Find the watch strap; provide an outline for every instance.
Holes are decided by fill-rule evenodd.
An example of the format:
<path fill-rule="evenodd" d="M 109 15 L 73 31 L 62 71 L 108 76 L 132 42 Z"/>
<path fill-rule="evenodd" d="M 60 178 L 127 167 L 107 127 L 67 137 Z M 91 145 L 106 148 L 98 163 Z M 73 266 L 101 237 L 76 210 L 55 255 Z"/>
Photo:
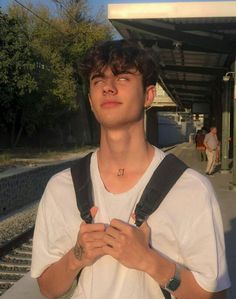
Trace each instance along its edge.
<path fill-rule="evenodd" d="M 182 267 L 178 264 L 176 264 L 175 267 L 175 273 L 173 277 L 168 281 L 164 288 L 166 290 L 170 292 L 173 292 L 177 290 L 181 283 L 180 271 Z"/>

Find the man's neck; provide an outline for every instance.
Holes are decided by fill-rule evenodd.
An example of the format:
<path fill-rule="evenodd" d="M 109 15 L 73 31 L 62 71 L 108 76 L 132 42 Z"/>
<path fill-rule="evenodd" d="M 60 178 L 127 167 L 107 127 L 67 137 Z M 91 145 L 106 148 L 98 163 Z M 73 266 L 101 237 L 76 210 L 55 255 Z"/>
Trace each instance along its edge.
<path fill-rule="evenodd" d="M 111 171 L 119 173 L 122 175 L 127 171 L 134 171 L 140 169 L 140 171 L 148 165 L 153 157 L 154 151 L 153 147 L 146 141 L 145 136 L 143 129 L 137 128 L 128 128 L 113 130 L 102 129 L 101 134 L 101 140 L 100 149 L 98 153 L 99 162 L 100 166 L 104 169 L 108 169 Z"/>
<path fill-rule="evenodd" d="M 97 155 L 100 175 L 105 187 L 109 192 L 118 193 L 126 192 L 135 185 L 142 176 L 152 161 L 154 154 L 154 148 L 146 141 L 144 132 L 142 127 L 135 126 L 117 130 L 106 130 L 102 129 L 100 148 Z"/>

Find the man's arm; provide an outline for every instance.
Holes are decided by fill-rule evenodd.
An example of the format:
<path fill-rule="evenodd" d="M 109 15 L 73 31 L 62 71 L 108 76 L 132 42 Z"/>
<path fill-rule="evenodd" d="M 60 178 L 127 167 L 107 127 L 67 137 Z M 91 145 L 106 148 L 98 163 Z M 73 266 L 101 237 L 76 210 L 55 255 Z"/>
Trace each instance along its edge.
<path fill-rule="evenodd" d="M 107 244 L 104 249 L 104 253 L 111 255 L 121 263 L 127 267 L 143 271 L 150 275 L 160 286 L 164 287 L 169 280 L 174 276 L 175 270 L 175 264 L 171 261 L 167 259 L 149 246 L 150 229 L 146 222 L 139 228 L 134 227 L 119 220 L 111 220 L 111 226 L 107 229 L 107 233 L 104 240 Z M 191 271 L 185 268 L 181 269 L 181 284 L 174 294 L 179 299 L 226 299 L 226 291 L 214 293 L 208 292 L 201 288 L 195 279 Z"/>
<path fill-rule="evenodd" d="M 88 224 L 82 223 L 80 229 L 76 245 L 77 246 L 82 248 L 82 252 L 81 257 L 77 258 L 74 253 L 74 247 L 67 253 L 58 261 L 48 267 L 41 275 L 38 279 L 38 283 L 42 294 L 46 297 L 52 299 L 62 295 L 66 293 L 70 288 L 74 280 L 82 268 L 92 264 L 99 258 L 104 254 L 103 251 L 104 242 L 103 242 L 105 227 L 103 224 Z"/>
<path fill-rule="evenodd" d="M 211 151 L 211 149 L 208 145 L 208 137 L 209 136 L 205 135 L 204 142 L 204 144 L 207 150 Z"/>
<path fill-rule="evenodd" d="M 180 273 L 181 283 L 178 289 L 174 292 L 174 296 L 179 299 L 226 299 L 226 290 L 218 292 L 213 293 L 202 289 L 195 279 L 191 271 L 183 267 Z M 146 258 L 147 262 L 143 270 L 147 273 L 163 287 L 164 287 L 169 280 L 174 276 L 175 268 L 175 264 L 163 257 L 157 252 L 151 249 Z M 172 269 L 172 274 L 170 275 L 169 269 Z M 168 274 L 170 276 L 167 278 Z M 163 274 L 166 273 L 166 275 Z"/>
<path fill-rule="evenodd" d="M 72 248 L 68 253 L 64 255 L 61 259 L 48 267 L 41 275 L 37 280 L 40 288 L 41 293 L 47 298 L 53 299 L 58 297 L 66 293 L 71 287 L 74 280 L 80 271 L 84 267 L 82 261 L 78 261 L 75 257 Z"/>

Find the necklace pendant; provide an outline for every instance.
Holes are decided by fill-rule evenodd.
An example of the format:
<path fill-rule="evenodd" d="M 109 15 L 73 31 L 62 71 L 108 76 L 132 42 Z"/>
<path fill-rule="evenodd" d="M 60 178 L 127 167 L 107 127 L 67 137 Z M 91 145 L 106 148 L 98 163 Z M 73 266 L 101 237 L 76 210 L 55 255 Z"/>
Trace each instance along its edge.
<path fill-rule="evenodd" d="M 124 176 L 125 169 L 124 168 L 122 169 L 118 169 L 117 176 Z"/>

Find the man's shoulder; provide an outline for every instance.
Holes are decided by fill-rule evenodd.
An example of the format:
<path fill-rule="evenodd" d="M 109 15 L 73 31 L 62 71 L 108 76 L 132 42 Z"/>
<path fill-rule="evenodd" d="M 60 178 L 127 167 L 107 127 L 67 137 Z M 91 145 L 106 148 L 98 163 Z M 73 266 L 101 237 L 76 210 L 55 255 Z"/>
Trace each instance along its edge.
<path fill-rule="evenodd" d="M 179 183 L 176 189 L 176 194 L 178 197 L 179 204 L 182 202 L 185 207 L 189 205 L 191 207 L 199 208 L 198 211 L 202 209 L 209 208 L 213 202 L 218 202 L 217 197 L 213 187 L 211 183 L 207 177 L 192 168 L 188 168 L 182 176 L 179 181 Z"/>
<path fill-rule="evenodd" d="M 75 196 L 74 188 L 71 176 L 70 168 L 68 168 L 53 175 L 48 182 L 43 194 L 41 201 L 42 201 L 43 205 L 47 206 L 51 209 L 56 207 L 57 206 L 58 209 L 62 211 L 66 209 L 75 208 L 75 204 L 74 200 Z"/>
<path fill-rule="evenodd" d="M 63 188 L 67 186 L 71 186 L 72 184 L 71 173 L 71 169 L 69 168 L 67 168 L 53 175 L 49 180 L 47 186 L 47 188 L 53 189 L 56 188 Z"/>
<path fill-rule="evenodd" d="M 207 210 L 211 209 L 212 203 L 218 202 L 213 188 L 209 180 L 205 176 L 198 172 L 190 168 L 188 168 L 182 175 L 167 195 L 166 199 L 164 201 L 163 209 L 165 215 L 166 213 L 172 217 L 169 218 L 177 219 L 181 222 L 181 219 L 188 219 L 189 223 L 191 222 L 191 218 L 193 218 L 200 213 Z"/>
<path fill-rule="evenodd" d="M 188 180 L 189 184 L 192 182 L 192 184 L 197 184 L 200 188 L 207 189 L 212 189 L 212 186 L 209 180 L 204 175 L 197 171 L 191 168 L 188 168 L 185 172 L 183 176 L 183 180 Z"/>

